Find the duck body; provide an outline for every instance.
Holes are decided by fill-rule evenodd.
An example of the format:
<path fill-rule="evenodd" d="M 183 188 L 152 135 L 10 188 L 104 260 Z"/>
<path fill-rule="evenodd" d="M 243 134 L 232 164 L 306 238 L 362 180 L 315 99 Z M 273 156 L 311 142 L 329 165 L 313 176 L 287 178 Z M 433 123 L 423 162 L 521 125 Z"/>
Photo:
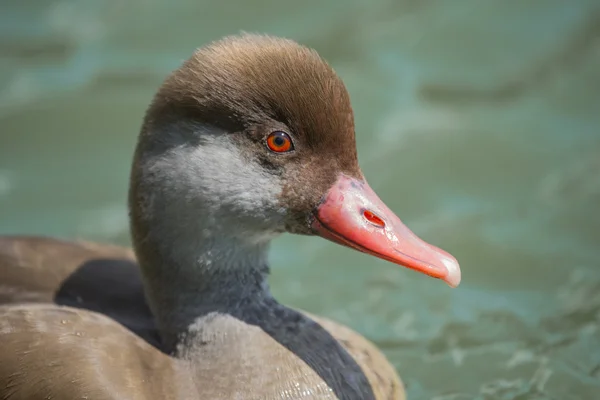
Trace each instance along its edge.
<path fill-rule="evenodd" d="M 340 399 L 317 372 L 324 359 L 315 362 L 302 349 L 314 344 L 314 358 L 326 358 L 332 347 L 339 347 L 339 370 L 346 368 L 343 358 L 349 354 L 365 376 L 352 377 L 359 382 L 366 378 L 376 399 L 404 399 L 403 386 L 394 369 L 372 343 L 348 328 L 324 318 L 282 307 L 273 324 L 265 329 L 266 321 L 259 309 L 253 321 L 248 316 L 212 315 L 207 327 L 219 327 L 203 331 L 200 347 L 170 354 L 163 348 L 151 311 L 146 302 L 139 268 L 131 249 L 86 242 L 71 242 L 39 237 L 0 237 L 0 275 L 3 287 L 12 289 L 0 293 L 0 387 L 14 399 L 76 398 L 103 399 Z M 207 363 L 201 368 L 192 368 L 188 358 L 202 358 Z M 281 339 L 281 336 L 311 341 L 298 346 Z M 295 329 L 317 337 L 299 337 Z M 345 379 L 343 374 L 328 379 Z M 211 349 L 210 343 L 216 340 L 218 344 Z M 279 326 L 284 334 L 273 331 Z"/>
<path fill-rule="evenodd" d="M 352 111 L 345 87 L 332 69 L 312 50 L 285 39 L 251 35 L 225 38 L 200 49 L 164 81 L 147 111 L 133 159 L 129 195 L 130 222 L 133 250 L 101 244 L 31 237 L 0 237 L 0 374 L 0 399 L 274 399 L 404 400 L 403 386 L 393 367 L 373 344 L 345 326 L 280 304 L 271 295 L 267 281 L 269 270 L 267 257 L 270 240 L 282 233 L 315 235 L 430 275 L 455 286 L 460 282 L 460 270 L 453 256 L 419 239 L 388 209 L 366 182 L 357 162 Z"/>

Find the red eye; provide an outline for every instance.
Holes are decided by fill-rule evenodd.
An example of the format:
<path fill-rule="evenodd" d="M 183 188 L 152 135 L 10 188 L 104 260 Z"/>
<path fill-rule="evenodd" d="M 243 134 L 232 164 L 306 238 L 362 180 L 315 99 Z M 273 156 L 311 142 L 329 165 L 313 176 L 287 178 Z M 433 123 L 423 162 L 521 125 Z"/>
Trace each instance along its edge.
<path fill-rule="evenodd" d="M 287 133 L 280 131 L 275 131 L 270 134 L 267 138 L 267 145 L 270 150 L 277 153 L 288 152 L 293 150 L 293 145 L 292 141 L 290 137 Z"/>

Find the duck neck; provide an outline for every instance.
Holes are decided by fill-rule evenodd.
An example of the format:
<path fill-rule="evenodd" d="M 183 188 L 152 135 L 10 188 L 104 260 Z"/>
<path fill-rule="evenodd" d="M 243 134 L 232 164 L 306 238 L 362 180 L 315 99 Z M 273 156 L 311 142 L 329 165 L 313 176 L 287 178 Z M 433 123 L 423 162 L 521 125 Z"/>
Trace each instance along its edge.
<path fill-rule="evenodd" d="M 171 351 L 187 337 L 191 326 L 202 317 L 214 312 L 236 316 L 248 308 L 259 309 L 276 302 L 271 295 L 267 280 L 269 272 L 267 261 L 268 242 L 246 243 L 229 238 L 220 240 L 213 239 L 194 246 L 193 253 L 181 248 L 175 251 L 166 251 L 161 254 L 147 257 L 142 261 L 145 280 L 146 295 L 156 319 L 166 351 Z"/>
<path fill-rule="evenodd" d="M 268 269 L 266 260 L 269 242 L 249 243 L 232 240 L 222 241 L 206 240 L 205 246 L 195 246 L 196 251 L 191 253 L 182 248 L 175 252 L 163 252 L 162 257 L 157 255 L 140 259 L 144 273 L 147 297 L 158 323 L 164 350 L 176 356 L 197 363 L 207 359 L 203 350 L 212 345 L 219 346 L 227 336 L 239 334 L 238 329 L 227 331 L 227 326 L 214 323 L 220 318 L 233 318 L 246 326 L 255 326 L 302 360 L 323 379 L 339 399 L 353 399 L 372 400 L 374 396 L 370 383 L 359 365 L 331 334 L 315 321 L 296 311 L 280 304 L 272 297 L 267 283 Z M 227 347 L 218 349 L 218 355 L 228 351 Z"/>

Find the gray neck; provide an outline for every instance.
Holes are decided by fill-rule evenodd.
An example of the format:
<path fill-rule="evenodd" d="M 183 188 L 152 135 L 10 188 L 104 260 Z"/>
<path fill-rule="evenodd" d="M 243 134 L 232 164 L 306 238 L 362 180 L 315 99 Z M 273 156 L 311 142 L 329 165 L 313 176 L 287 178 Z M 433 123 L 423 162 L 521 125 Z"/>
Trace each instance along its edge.
<path fill-rule="evenodd" d="M 158 323 L 165 351 L 186 358 L 207 344 L 203 336 L 198 334 L 198 320 L 208 324 L 212 315 L 228 315 L 246 324 L 258 327 L 312 368 L 342 400 L 374 400 L 373 391 L 364 373 L 357 363 L 331 334 L 317 323 L 299 312 L 281 305 L 271 296 L 267 282 L 268 270 L 266 259 L 268 243 L 241 246 L 237 243 L 229 242 L 230 247 L 220 246 L 220 241 L 208 246 L 199 248 L 195 260 L 183 260 L 175 258 L 153 265 L 144 264 L 147 296 Z"/>
<path fill-rule="evenodd" d="M 268 245 L 273 238 L 283 231 L 286 212 L 278 202 L 282 189 L 278 180 L 244 152 L 232 134 L 210 125 L 184 121 L 156 126 L 149 123 L 144 129 L 137 147 L 132 170 L 130 193 L 130 208 L 133 242 L 144 273 L 146 294 L 164 340 L 174 345 L 193 319 L 218 309 L 234 309 L 248 298 L 271 297 L 266 282 Z"/>
<path fill-rule="evenodd" d="M 267 262 L 267 254 L 269 242 L 259 243 L 240 243 L 231 238 L 220 240 L 207 240 L 192 253 L 188 251 L 170 252 L 152 260 L 145 260 L 144 267 L 146 294 L 157 322 L 162 338 L 167 350 L 171 350 L 186 336 L 190 326 L 199 318 L 213 312 L 233 314 L 250 303 L 261 304 L 272 299 L 267 281 L 269 270 Z"/>

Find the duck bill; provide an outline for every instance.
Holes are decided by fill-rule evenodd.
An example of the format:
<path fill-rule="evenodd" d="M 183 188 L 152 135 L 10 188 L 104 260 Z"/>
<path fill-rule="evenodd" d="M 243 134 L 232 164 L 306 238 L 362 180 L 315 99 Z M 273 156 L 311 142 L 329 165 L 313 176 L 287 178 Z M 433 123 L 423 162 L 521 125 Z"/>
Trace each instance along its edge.
<path fill-rule="evenodd" d="M 459 265 L 455 258 L 448 253 L 422 240 L 406 227 L 401 221 L 383 202 L 370 187 L 367 182 L 342 175 L 331 188 L 315 211 L 312 227 L 319 235 L 329 240 L 442 280 L 452 287 L 457 287 L 461 279 L 461 273 Z"/>

